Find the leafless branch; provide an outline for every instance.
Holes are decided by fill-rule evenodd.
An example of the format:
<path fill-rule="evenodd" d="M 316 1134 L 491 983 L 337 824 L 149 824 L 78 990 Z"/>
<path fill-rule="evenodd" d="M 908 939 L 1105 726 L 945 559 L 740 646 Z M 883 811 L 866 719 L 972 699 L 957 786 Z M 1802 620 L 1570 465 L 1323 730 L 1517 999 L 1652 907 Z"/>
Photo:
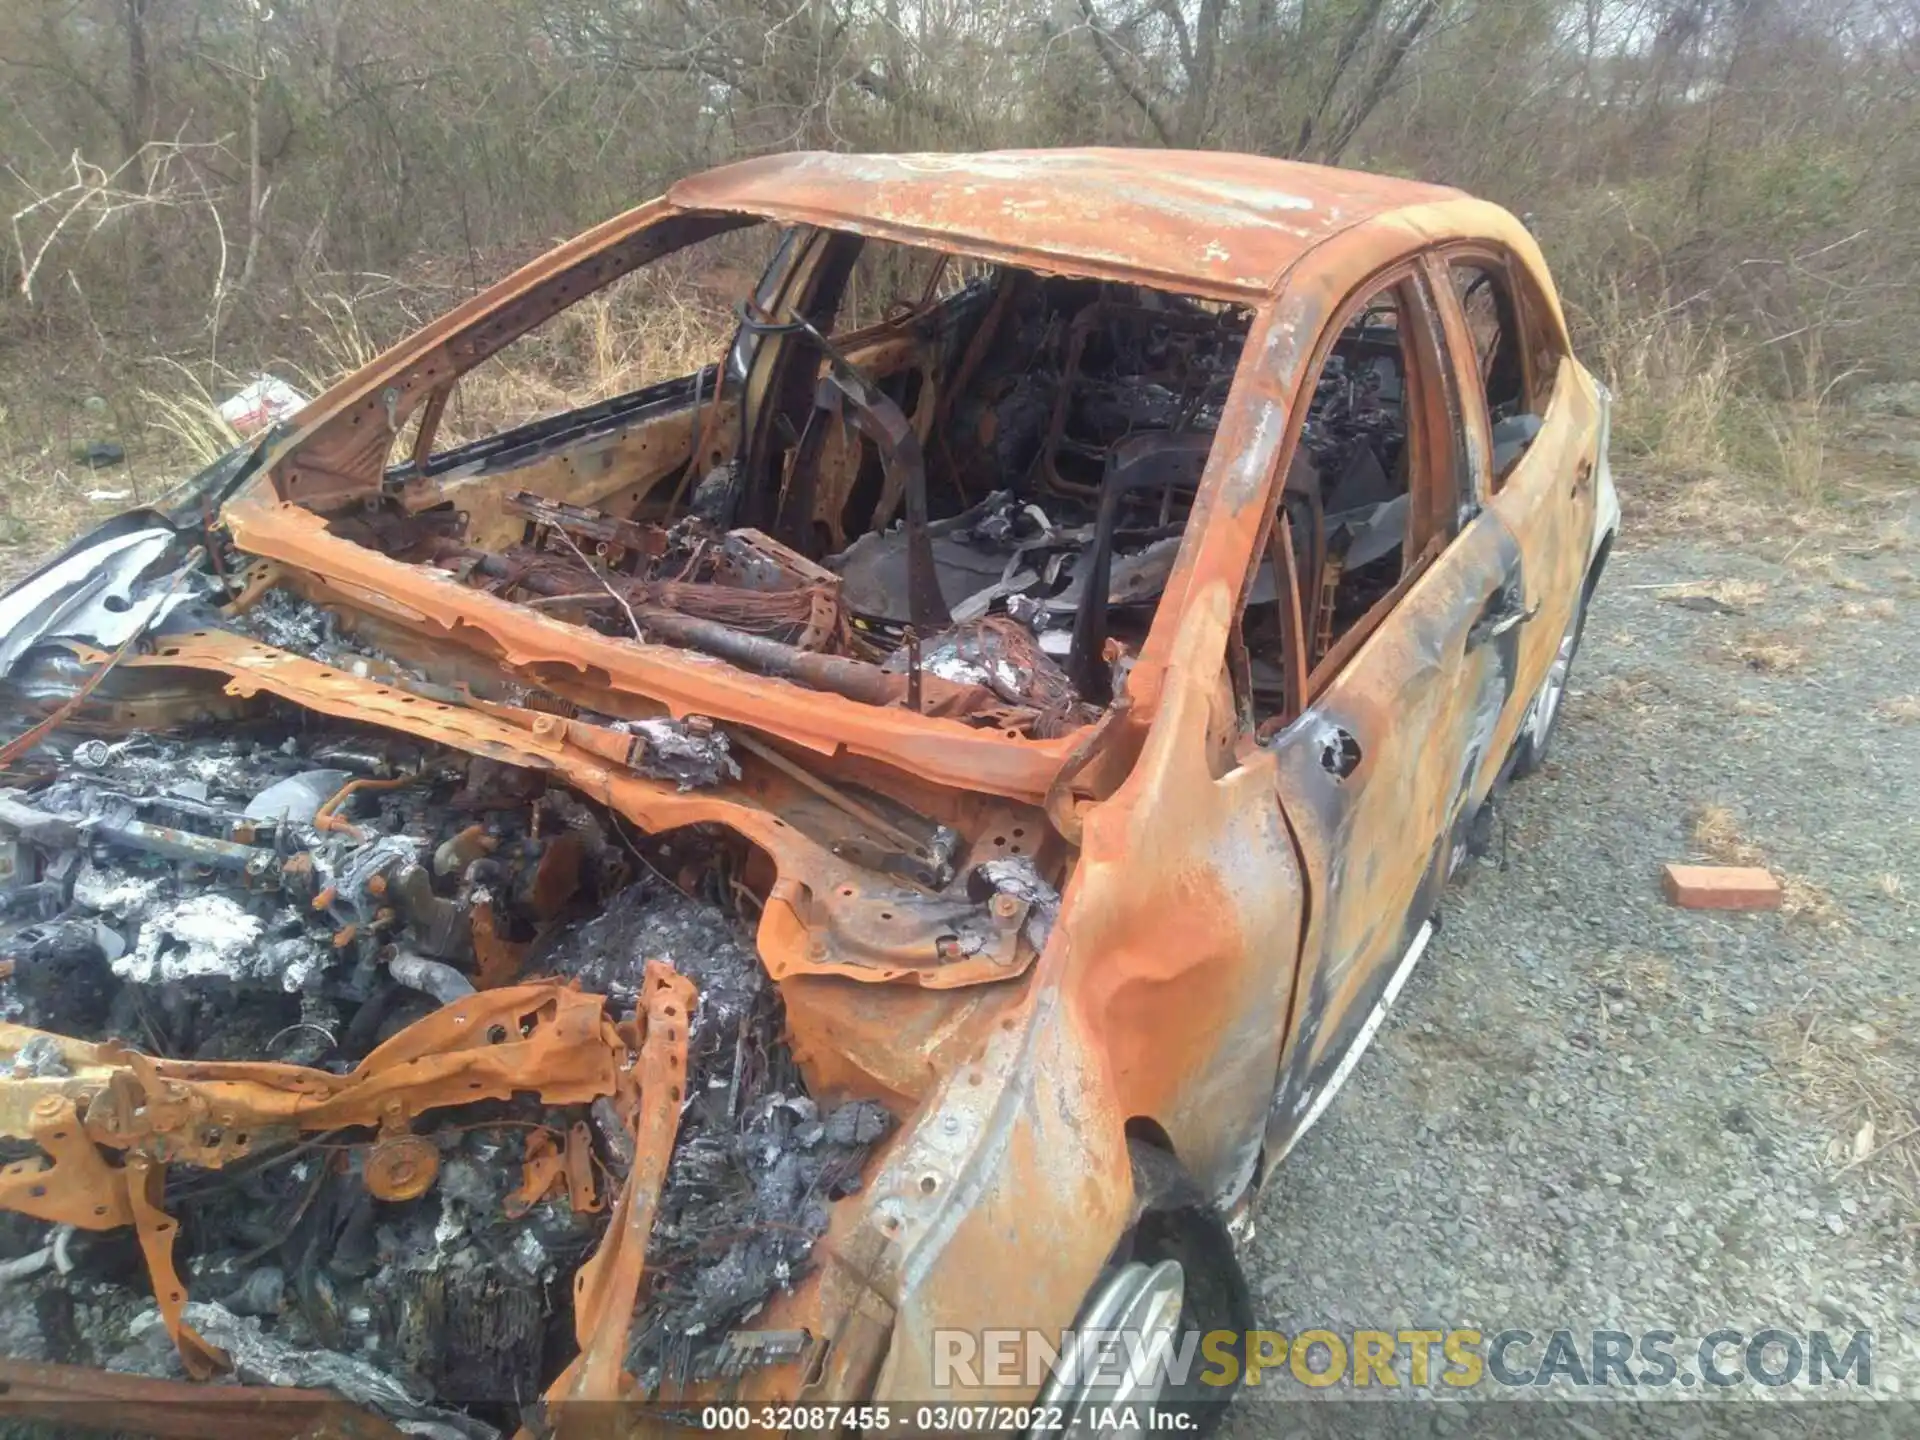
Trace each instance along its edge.
<path fill-rule="evenodd" d="M 187 202 L 187 180 L 175 174 L 176 163 L 191 151 L 216 148 L 177 141 L 150 142 L 110 169 L 87 160 L 78 150 L 71 154 L 65 171 L 71 178 L 59 188 L 42 192 L 18 169 L 9 163 L 7 172 L 32 199 L 10 215 L 10 226 L 21 268 L 20 291 L 28 300 L 34 299 L 34 284 L 50 251 L 63 235 L 75 230 L 90 236 L 128 213 L 154 209 L 181 209 Z M 48 223 L 36 240 L 29 240 L 28 229 L 37 216 Z M 201 202 L 211 204 L 202 186 Z"/>
<path fill-rule="evenodd" d="M 1135 72 L 1136 61 L 1099 22 L 1090 0 L 1079 0 L 1079 6 L 1086 26 L 1105 65 L 1115 81 L 1144 114 L 1163 145 L 1175 144 L 1175 129 L 1171 118 L 1160 103 L 1153 98 Z"/>

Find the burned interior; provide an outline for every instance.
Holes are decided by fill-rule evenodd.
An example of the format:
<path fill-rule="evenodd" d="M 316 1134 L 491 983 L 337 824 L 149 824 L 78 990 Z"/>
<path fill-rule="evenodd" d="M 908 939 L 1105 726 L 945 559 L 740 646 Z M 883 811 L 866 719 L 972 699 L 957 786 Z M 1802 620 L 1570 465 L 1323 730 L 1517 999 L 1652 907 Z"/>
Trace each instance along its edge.
<path fill-rule="evenodd" d="M 820 1337 L 765 1321 L 810 1270 L 837 1201 L 857 1193 L 932 1080 L 884 1059 L 893 1017 L 832 1020 L 803 979 L 921 986 L 930 1010 L 961 985 L 1017 986 L 1045 942 L 1070 861 L 1037 793 L 973 793 L 883 764 L 779 743 L 774 727 L 676 712 L 600 668 L 528 661 L 497 624 L 429 625 L 424 579 L 575 631 L 781 683 L 769 703 L 803 708 L 811 694 L 965 725 L 1006 746 L 1074 737 L 1121 699 L 1181 549 L 1252 317 L 1243 305 L 924 252 L 897 262 L 859 234 L 799 228 L 780 235 L 767 272 L 737 295 L 733 338 L 698 372 L 457 445 L 435 443 L 461 375 L 531 326 L 456 336 L 463 354 L 375 394 L 324 441 L 277 438 L 224 464 L 254 486 L 223 518 L 209 505 L 104 532 L 0 602 L 0 678 L 15 725 L 0 756 L 0 1273 L 11 1356 L 336 1390 L 421 1433 L 491 1435 L 540 1399 L 612 1395 L 623 1373 L 659 1395 L 808 1356 Z M 1272 563 L 1246 595 L 1251 684 L 1263 714 L 1284 710 L 1280 647 L 1318 656 L 1403 575 L 1409 504 L 1406 365 L 1390 297 L 1349 324 L 1323 369 L 1285 497 L 1304 613 L 1290 642 Z M 300 557 L 270 525 L 313 516 L 333 549 Z M 593 287 L 561 270 L 540 303 L 549 313 Z M 733 227 L 699 216 L 682 241 Z"/>
<path fill-rule="evenodd" d="M 435 426 L 459 380 L 447 381 L 422 404 L 400 461 L 351 497 L 308 498 L 340 538 L 574 624 L 687 650 L 867 704 L 951 717 L 1013 737 L 1055 738 L 1090 722 L 1115 696 L 1148 631 L 1174 562 L 1248 329 L 1249 309 L 1138 286 L 1038 274 L 831 232 L 786 235 L 762 284 L 736 305 L 738 329 L 724 356 L 702 370 L 599 405 L 435 452 Z M 1294 532 L 1311 566 L 1307 643 L 1320 647 L 1396 581 L 1407 512 L 1403 365 L 1390 294 L 1355 320 L 1324 371 L 1292 490 L 1305 507 Z M 305 496 L 296 455 L 285 489 Z"/>

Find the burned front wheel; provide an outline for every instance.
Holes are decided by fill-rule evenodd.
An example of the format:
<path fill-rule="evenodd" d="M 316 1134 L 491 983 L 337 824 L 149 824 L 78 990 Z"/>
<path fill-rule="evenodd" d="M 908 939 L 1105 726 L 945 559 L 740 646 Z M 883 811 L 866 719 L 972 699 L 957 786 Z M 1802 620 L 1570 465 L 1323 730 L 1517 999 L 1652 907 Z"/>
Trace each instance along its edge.
<path fill-rule="evenodd" d="M 1582 636 L 1591 586 L 1585 589 L 1557 649 L 1547 674 L 1533 699 L 1514 744 L 1514 756 L 1508 772 L 1513 778 L 1533 775 L 1544 765 L 1550 742 L 1565 696 L 1570 670 Z"/>
<path fill-rule="evenodd" d="M 1165 1259 L 1150 1264 L 1135 1260 L 1110 1269 L 1091 1293 L 1074 1325 L 1078 1348 L 1061 1362 L 1034 1407 L 1049 1429 L 1058 1423 L 1079 1433 L 1113 1440 L 1149 1428 L 1144 1423 L 1122 1423 L 1123 1413 L 1138 1422 L 1144 1412 L 1156 1410 L 1177 1381 L 1173 1373 L 1185 1306 L 1185 1274 L 1178 1260 Z"/>
<path fill-rule="evenodd" d="M 1224 1222 L 1172 1156 L 1137 1141 L 1131 1146 L 1136 1194 L 1142 1207 L 1135 1225 L 1085 1300 L 1074 1327 L 1078 1348 L 1073 1365 L 1061 1364 L 1038 1400 L 1038 1411 L 1078 1434 L 1118 1438 L 1163 1429 L 1204 1436 L 1217 1428 L 1241 1381 L 1246 1335 L 1253 1323 L 1250 1294 Z"/>

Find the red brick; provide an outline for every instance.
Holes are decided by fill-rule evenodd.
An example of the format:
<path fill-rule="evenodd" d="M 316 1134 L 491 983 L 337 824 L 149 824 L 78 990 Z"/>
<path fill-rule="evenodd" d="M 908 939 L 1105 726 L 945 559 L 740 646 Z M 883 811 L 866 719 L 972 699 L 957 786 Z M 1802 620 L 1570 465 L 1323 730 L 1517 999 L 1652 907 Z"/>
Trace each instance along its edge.
<path fill-rule="evenodd" d="M 1764 868 L 1670 864 L 1663 866 L 1663 885 L 1668 900 L 1683 909 L 1768 910 L 1780 908 L 1783 896 L 1780 882 Z"/>

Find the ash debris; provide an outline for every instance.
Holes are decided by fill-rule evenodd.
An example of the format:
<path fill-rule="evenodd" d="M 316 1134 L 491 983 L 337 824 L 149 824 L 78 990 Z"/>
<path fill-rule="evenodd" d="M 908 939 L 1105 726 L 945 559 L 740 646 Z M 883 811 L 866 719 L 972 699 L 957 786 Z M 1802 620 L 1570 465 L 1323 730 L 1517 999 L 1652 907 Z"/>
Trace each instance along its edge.
<path fill-rule="evenodd" d="M 729 1327 L 752 1317 L 775 1291 L 787 1288 L 804 1273 L 814 1244 L 828 1227 L 830 1203 L 858 1191 L 864 1155 L 892 1128 L 889 1112 L 870 1101 L 853 1101 L 824 1114 L 807 1095 L 771 1033 L 750 1022 L 743 1048 L 760 1072 L 744 1086 L 755 1093 L 745 1100 L 720 1067 L 705 1070 L 705 1088 L 692 1088 L 649 1253 L 656 1283 L 629 1344 L 629 1366 L 649 1384 L 680 1382 L 701 1376 L 714 1364 Z"/>
<path fill-rule="evenodd" d="M 729 736 L 703 717 L 694 716 L 679 720 L 660 718 L 615 723 L 618 728 L 636 736 L 639 743 L 633 758 L 637 770 L 651 778 L 673 781 L 682 793 L 741 778 L 738 764 L 731 757 Z"/>
<path fill-rule="evenodd" d="M 350 648 L 333 613 L 285 589 L 276 587 L 266 591 L 237 618 L 238 627 L 263 643 L 326 663 L 335 663 L 340 655 Z"/>
<path fill-rule="evenodd" d="M 0 901 L 0 955 L 13 969 L 0 988 L 0 1016 L 86 1040 L 114 1039 L 151 1054 L 199 1060 L 280 1060 L 342 1073 L 445 997 L 417 978 L 424 968 L 459 975 L 474 962 L 470 912 L 486 899 L 508 933 L 531 935 L 559 904 L 590 905 L 618 888 L 627 873 L 600 815 L 539 777 L 377 733 L 289 720 L 243 735 L 197 741 L 84 742 L 50 784 L 11 800 L 37 840 Z M 552 1203 L 513 1223 L 503 1213 L 530 1126 L 568 1123 L 520 1101 L 435 1112 L 420 1128 L 439 1153 L 439 1183 L 412 1202 L 378 1202 L 362 1179 L 366 1135 L 313 1136 L 215 1171 L 172 1166 L 165 1205 L 182 1223 L 181 1267 L 216 1345 L 244 1318 L 242 1355 L 310 1353 L 342 1392 L 419 1419 L 435 1397 L 486 1411 L 537 1396 L 554 1334 L 566 1328 L 568 1281 L 605 1222 Z M 106 1231 L 74 1238 L 72 1275 L 37 1274 L 30 1304 L 47 1358 L 152 1370 L 135 1323 L 154 1314 L 133 1236 Z M 35 1040 L 11 1058 L 14 1075 L 60 1073 L 58 1047 Z M 170 1374 L 179 1362 L 158 1326 L 149 1339 Z M 348 1384 L 362 1370 L 387 1377 L 384 1388 Z M 114 1294 L 113 1306 L 75 1304 L 75 1294 Z M 413 1411 L 385 1402 L 404 1391 Z"/>
<path fill-rule="evenodd" d="M 486 1422 L 431 1404 L 422 1388 L 390 1374 L 368 1360 L 331 1351 L 303 1349 L 266 1331 L 258 1318 L 240 1315 L 217 1303 L 195 1301 L 186 1306 L 187 1319 L 201 1335 L 227 1352 L 233 1361 L 235 1378 L 247 1384 L 328 1390 L 394 1418 L 407 1433 L 430 1440 L 493 1440 L 501 1431 Z M 157 1311 L 138 1315 L 129 1326 L 130 1344 L 105 1368 L 177 1379 L 185 1375 L 173 1346 L 159 1322 Z"/>
<path fill-rule="evenodd" d="M 220 622 L 265 644 L 364 679 L 372 678 L 422 697 L 457 702 L 465 698 L 459 688 L 436 685 L 424 672 L 367 643 L 334 613 L 287 589 L 276 586 L 265 591 L 240 615 Z M 525 692 L 518 685 L 502 684 L 490 688 L 491 698 L 514 701 Z"/>
<path fill-rule="evenodd" d="M 818 1113 L 785 1046 L 780 998 L 728 907 L 690 898 L 649 873 L 654 859 L 674 874 L 719 877 L 722 838 L 687 831 L 669 847 L 624 835 L 606 813 L 537 773 L 291 712 L 242 731 L 196 740 L 82 741 L 38 789 L 9 791 L 0 830 L 12 866 L 0 873 L 0 1019 L 176 1059 L 288 1061 L 341 1074 L 480 972 L 473 914 L 484 900 L 498 936 L 527 947 L 522 976 L 569 975 L 621 1016 L 632 1012 L 648 957 L 668 958 L 700 989 L 690 1037 L 689 1094 L 652 1243 L 631 1354 L 643 1379 L 694 1373 L 776 1291 L 803 1276 L 832 1200 L 857 1188 L 862 1159 L 891 1121 L 871 1104 Z M 508 1217 L 530 1134 L 589 1119 L 610 1195 L 632 1166 L 631 1140 L 610 1104 L 556 1108 L 526 1096 L 428 1111 L 412 1127 L 438 1155 L 438 1179 L 415 1200 L 376 1200 L 365 1179 L 371 1131 L 312 1133 L 214 1170 L 171 1165 L 163 1205 L 181 1223 L 175 1257 L 190 1294 L 189 1322 L 233 1355 L 240 1380 L 326 1386 L 421 1434 L 484 1440 L 539 1397 L 572 1349 L 572 1276 L 603 1236 L 607 1212 L 576 1212 L 562 1192 Z M 133 1231 L 76 1232 L 0 1211 L 0 1354 L 179 1375 Z M 57 1076 L 71 1068 L 55 1042 L 35 1039 L 0 1058 L 0 1079 Z M 39 1153 L 27 1142 L 0 1140 L 0 1164 Z"/>
<path fill-rule="evenodd" d="M 461 785 L 471 772 L 465 761 L 416 744 L 349 730 L 304 732 L 270 724 L 244 735 L 198 742 L 149 739 L 77 747 L 59 777 L 31 794 L 14 793 L 10 815 L 36 817 L 42 832 L 72 835 L 72 844 L 36 843 L 35 877 L 20 869 L 0 895 L 0 959 L 13 961 L 14 982 L 0 1012 L 38 1027 L 83 1036 L 97 1032 L 181 1058 L 297 1059 L 268 1036 L 303 1021 L 335 1033 L 367 1005 L 422 1011 L 413 993 L 395 997 L 390 961 L 408 951 L 459 961 L 472 953 L 465 918 L 474 901 L 499 891 L 508 906 L 521 902 L 553 841 L 540 833 L 541 797 L 505 789 L 478 795 Z M 431 868 L 436 849 L 461 833 L 469 836 L 473 860 L 455 874 Z M 241 1011 L 273 1022 L 264 1034 L 233 1043 L 227 1006 L 245 994 Z M 588 872 L 575 887 L 591 893 L 595 877 Z"/>
<path fill-rule="evenodd" d="M 599 915 L 564 936 L 538 964 L 623 1000 L 637 995 L 645 957 L 667 958 L 699 988 L 689 1035 L 687 1100 L 647 1257 L 648 1293 L 631 1335 L 627 1365 L 647 1386 L 695 1378 L 716 1362 L 729 1328 L 751 1318 L 774 1292 L 788 1288 L 805 1274 L 814 1244 L 827 1228 L 830 1203 L 858 1191 L 864 1156 L 893 1126 L 889 1112 L 872 1102 L 851 1101 L 824 1113 L 810 1098 L 784 1038 L 784 1016 L 777 990 L 725 911 L 648 877 L 628 887 Z"/>

